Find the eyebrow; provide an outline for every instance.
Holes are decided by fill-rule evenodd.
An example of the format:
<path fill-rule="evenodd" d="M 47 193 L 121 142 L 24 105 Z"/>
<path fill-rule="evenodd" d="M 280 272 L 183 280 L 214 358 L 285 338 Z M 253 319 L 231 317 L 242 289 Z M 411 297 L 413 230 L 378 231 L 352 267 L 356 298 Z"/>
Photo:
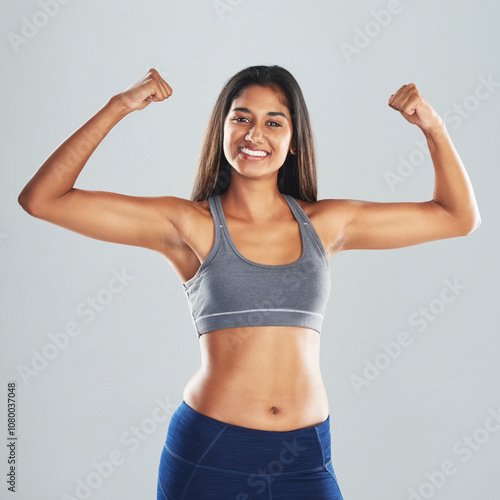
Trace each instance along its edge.
<path fill-rule="evenodd" d="M 237 108 L 233 108 L 232 111 L 239 111 L 251 114 L 251 112 L 248 108 L 240 107 L 235 107 Z M 272 116 L 282 116 L 286 119 L 288 120 L 288 119 L 285 114 L 284 114 L 280 112 L 271 112 L 271 111 L 267 113 L 267 115 Z"/>

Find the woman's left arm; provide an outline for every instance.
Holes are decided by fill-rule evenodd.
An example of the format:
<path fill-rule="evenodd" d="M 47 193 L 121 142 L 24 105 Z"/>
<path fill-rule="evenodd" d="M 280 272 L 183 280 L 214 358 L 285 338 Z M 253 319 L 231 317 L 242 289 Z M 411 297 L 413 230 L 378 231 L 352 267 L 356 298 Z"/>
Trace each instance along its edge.
<path fill-rule="evenodd" d="M 353 200 L 323 200 L 327 212 L 331 209 L 331 214 L 341 221 L 338 233 L 338 240 L 332 243 L 338 250 L 399 248 L 435 240 L 468 235 L 480 225 L 481 219 L 470 179 L 449 135 L 444 121 L 420 94 L 414 83 L 404 86 L 391 96 L 388 103 L 393 109 L 398 110 L 407 121 L 418 126 L 425 135 L 435 170 L 435 178 L 434 191 L 432 200 L 423 202 L 403 202 L 387 203 Z"/>

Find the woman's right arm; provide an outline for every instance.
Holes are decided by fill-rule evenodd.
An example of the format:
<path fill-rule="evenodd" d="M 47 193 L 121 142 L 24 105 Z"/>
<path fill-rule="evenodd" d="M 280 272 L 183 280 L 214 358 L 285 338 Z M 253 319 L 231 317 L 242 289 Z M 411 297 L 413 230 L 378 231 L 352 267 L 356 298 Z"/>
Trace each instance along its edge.
<path fill-rule="evenodd" d="M 88 121 L 57 148 L 32 177 L 19 195 L 18 201 L 25 211 L 31 215 L 89 237 L 106 241 L 149 248 L 158 251 L 164 251 L 165 247 L 179 245 L 179 219 L 192 202 L 172 196 L 152 197 L 129 196 L 110 192 L 81 190 L 74 187 L 75 181 L 93 152 L 114 126 L 131 111 L 143 109 L 152 102 L 159 102 L 171 96 L 172 90 L 155 69 L 151 69 L 145 76 L 123 92 L 114 96 Z"/>

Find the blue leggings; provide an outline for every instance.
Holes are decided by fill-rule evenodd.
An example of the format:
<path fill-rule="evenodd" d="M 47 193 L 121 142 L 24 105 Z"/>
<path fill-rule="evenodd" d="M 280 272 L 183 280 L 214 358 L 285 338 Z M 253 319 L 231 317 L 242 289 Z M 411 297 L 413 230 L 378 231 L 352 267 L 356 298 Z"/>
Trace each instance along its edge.
<path fill-rule="evenodd" d="M 229 424 L 199 413 L 183 401 L 171 417 L 158 471 L 157 500 L 343 500 L 332 465 L 331 456 L 330 415 L 321 424 L 289 431 L 270 431 L 253 429 Z"/>

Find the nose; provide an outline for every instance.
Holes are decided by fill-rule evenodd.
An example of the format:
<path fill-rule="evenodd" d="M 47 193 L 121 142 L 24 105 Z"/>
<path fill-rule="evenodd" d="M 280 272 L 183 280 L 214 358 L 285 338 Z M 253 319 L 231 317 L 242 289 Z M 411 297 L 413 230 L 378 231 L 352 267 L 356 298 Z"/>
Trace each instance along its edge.
<path fill-rule="evenodd" d="M 257 124 L 255 124 L 248 132 L 245 138 L 248 141 L 254 143 L 261 143 L 262 141 L 262 127 Z"/>

